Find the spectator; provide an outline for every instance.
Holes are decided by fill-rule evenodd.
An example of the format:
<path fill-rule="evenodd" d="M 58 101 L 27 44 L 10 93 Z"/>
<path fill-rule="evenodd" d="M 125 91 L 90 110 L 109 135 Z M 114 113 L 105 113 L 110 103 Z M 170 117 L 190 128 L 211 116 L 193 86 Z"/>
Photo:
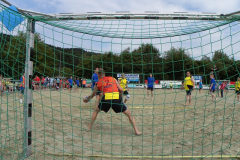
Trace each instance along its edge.
<path fill-rule="evenodd" d="M 228 91 L 228 90 L 230 87 L 229 82 L 226 82 L 225 93 L 226 95 Z"/>
<path fill-rule="evenodd" d="M 199 85 L 199 93 L 200 95 L 203 88 L 203 85 L 202 80 L 200 80 Z"/>
<path fill-rule="evenodd" d="M 171 81 L 170 84 L 170 90 L 173 90 L 173 85 Z"/>
<path fill-rule="evenodd" d="M 62 88 L 62 84 L 63 86 L 62 81 L 62 79 L 60 79 L 60 86 L 59 86 L 61 90 Z"/>
<path fill-rule="evenodd" d="M 86 79 L 83 79 L 82 82 L 82 84 L 83 90 L 86 86 Z"/>
<path fill-rule="evenodd" d="M 44 77 L 42 75 L 41 79 L 40 88 L 43 89 L 44 89 L 44 86 L 43 85 L 45 81 Z"/>
<path fill-rule="evenodd" d="M 223 93 L 226 86 L 226 85 L 223 81 L 220 86 L 221 96 L 222 99 L 223 97 Z"/>

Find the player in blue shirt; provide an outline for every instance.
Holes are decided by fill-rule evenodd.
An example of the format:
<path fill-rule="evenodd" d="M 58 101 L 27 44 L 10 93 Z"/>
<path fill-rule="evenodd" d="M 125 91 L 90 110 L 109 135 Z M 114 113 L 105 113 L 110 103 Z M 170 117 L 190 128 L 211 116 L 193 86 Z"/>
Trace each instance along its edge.
<path fill-rule="evenodd" d="M 214 102 L 214 99 L 217 100 L 216 96 L 214 94 L 216 88 L 215 87 L 216 82 L 214 78 L 214 76 L 212 73 L 210 76 L 211 81 L 210 82 L 210 89 L 209 87 L 210 91 L 210 92 L 212 96 L 212 102 Z"/>
<path fill-rule="evenodd" d="M 203 85 L 202 80 L 200 80 L 199 85 L 199 93 L 200 95 L 203 88 Z"/>
<path fill-rule="evenodd" d="M 77 77 L 76 82 L 77 88 L 76 86 L 77 90 L 78 91 L 79 91 L 80 85 L 79 77 L 78 79 Z"/>
<path fill-rule="evenodd" d="M 93 90 L 96 83 L 97 81 L 98 83 L 98 69 L 99 71 L 98 67 L 95 67 L 94 70 L 94 72 L 91 79 L 92 83 L 91 87 L 92 89 Z M 99 97 L 100 93 L 101 92 L 97 92 L 96 95 L 95 107 L 97 107 L 100 99 L 100 95 Z"/>
<path fill-rule="evenodd" d="M 149 91 L 151 90 L 152 101 L 153 99 L 153 91 L 155 82 L 155 78 L 151 76 L 153 75 L 151 74 L 150 73 L 150 77 L 147 78 L 147 81 L 148 85 L 147 90 L 148 98 L 146 99 L 149 99 Z"/>
<path fill-rule="evenodd" d="M 69 87 L 69 94 L 71 92 L 73 85 L 73 84 L 72 75 L 68 81 Z"/>
<path fill-rule="evenodd" d="M 93 91 L 93 89 L 95 85 L 97 81 L 98 83 L 98 77 L 97 72 L 98 74 L 98 68 L 94 68 L 94 72 L 91 79 L 92 83 L 91 87 Z"/>

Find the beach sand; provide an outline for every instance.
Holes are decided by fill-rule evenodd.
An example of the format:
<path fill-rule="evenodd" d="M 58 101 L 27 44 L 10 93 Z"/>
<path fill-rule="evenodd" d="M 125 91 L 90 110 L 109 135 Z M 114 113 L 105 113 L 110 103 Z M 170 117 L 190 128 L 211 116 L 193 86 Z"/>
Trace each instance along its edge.
<path fill-rule="evenodd" d="M 45 90 L 33 92 L 32 129 L 32 155 L 28 158 L 33 159 L 100 159 L 134 159 L 132 158 L 153 159 L 147 156 L 153 156 L 160 159 L 178 156 L 235 155 L 239 152 L 240 144 L 239 131 L 240 133 L 240 102 L 235 102 L 235 95 L 234 91 L 229 91 L 225 98 L 218 97 L 217 102 L 212 102 L 211 96 L 204 90 L 200 95 L 197 90 L 192 92 L 192 105 L 184 107 L 185 91 L 179 90 L 172 90 L 174 91 L 159 89 L 154 91 L 154 100 L 147 100 L 147 91 L 143 89 L 130 90 L 131 97 L 126 104 L 135 118 L 139 129 L 142 133 L 141 137 L 134 135 L 133 129 L 126 116 L 120 113 L 116 114 L 111 110 L 107 113 L 101 112 L 98 116 L 90 132 L 86 132 L 95 104 L 95 96 L 90 103 L 83 103 L 82 99 L 91 93 L 90 89 L 80 90 L 69 95 L 68 90 L 56 91 Z M 4 94 L 1 99 L 0 115 L 1 141 L 0 157 L 4 159 L 17 159 L 21 156 L 24 130 L 23 105 L 19 103 L 19 98 L 17 93 L 13 94 Z M 135 156 L 145 156 L 147 157 L 133 157 Z M 133 156 L 131 157 L 121 157 L 122 156 Z"/>

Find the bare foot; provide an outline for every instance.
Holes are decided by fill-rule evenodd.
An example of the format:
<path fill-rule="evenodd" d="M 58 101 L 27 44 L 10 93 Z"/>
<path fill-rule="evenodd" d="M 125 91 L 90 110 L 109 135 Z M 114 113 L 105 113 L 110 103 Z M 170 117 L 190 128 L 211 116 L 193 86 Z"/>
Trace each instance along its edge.
<path fill-rule="evenodd" d="M 187 106 L 187 104 L 183 104 L 183 106 Z"/>
<path fill-rule="evenodd" d="M 139 132 L 137 132 L 134 134 L 138 136 L 142 135 L 142 133 L 138 131 Z"/>
<path fill-rule="evenodd" d="M 86 131 L 90 131 L 91 130 L 91 126 L 87 128 Z"/>

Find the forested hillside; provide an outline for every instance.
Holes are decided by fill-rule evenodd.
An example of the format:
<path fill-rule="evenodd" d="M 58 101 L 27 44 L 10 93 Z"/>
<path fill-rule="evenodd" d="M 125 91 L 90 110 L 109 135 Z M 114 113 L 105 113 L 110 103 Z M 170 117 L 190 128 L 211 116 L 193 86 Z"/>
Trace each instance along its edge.
<path fill-rule="evenodd" d="M 43 39 L 37 34 L 35 34 L 35 39 L 34 54 L 33 58 L 34 62 L 34 75 L 55 77 L 59 75 L 59 70 L 60 60 L 61 58 L 61 66 L 60 72 L 61 76 L 69 77 L 71 75 L 75 77 L 86 78 L 90 78 L 92 74 L 92 70 L 94 66 L 103 67 L 106 71 L 108 75 L 116 76 L 116 73 L 139 73 L 141 82 L 151 73 L 153 73 L 156 80 L 183 80 L 184 74 L 187 70 L 191 71 L 193 75 L 204 75 L 206 83 L 208 80 L 208 76 L 215 63 L 218 67 L 219 73 L 221 79 L 228 79 L 235 80 L 240 70 L 240 62 L 228 57 L 227 54 L 220 51 L 215 51 L 212 58 L 204 56 L 202 59 L 193 59 L 191 55 L 183 48 L 175 48 L 173 47 L 162 53 L 156 47 L 151 44 L 143 44 L 131 52 L 129 48 L 124 49 L 122 53 L 116 54 L 109 52 L 99 54 L 101 53 L 88 52 L 80 48 L 66 48 L 56 47 L 44 43 Z M 18 79 L 23 71 L 26 48 L 26 35 L 21 32 L 17 36 L 13 36 L 2 34 L 0 42 L 1 48 L 0 52 L 1 52 L 1 71 L 4 77 L 12 77 Z"/>

